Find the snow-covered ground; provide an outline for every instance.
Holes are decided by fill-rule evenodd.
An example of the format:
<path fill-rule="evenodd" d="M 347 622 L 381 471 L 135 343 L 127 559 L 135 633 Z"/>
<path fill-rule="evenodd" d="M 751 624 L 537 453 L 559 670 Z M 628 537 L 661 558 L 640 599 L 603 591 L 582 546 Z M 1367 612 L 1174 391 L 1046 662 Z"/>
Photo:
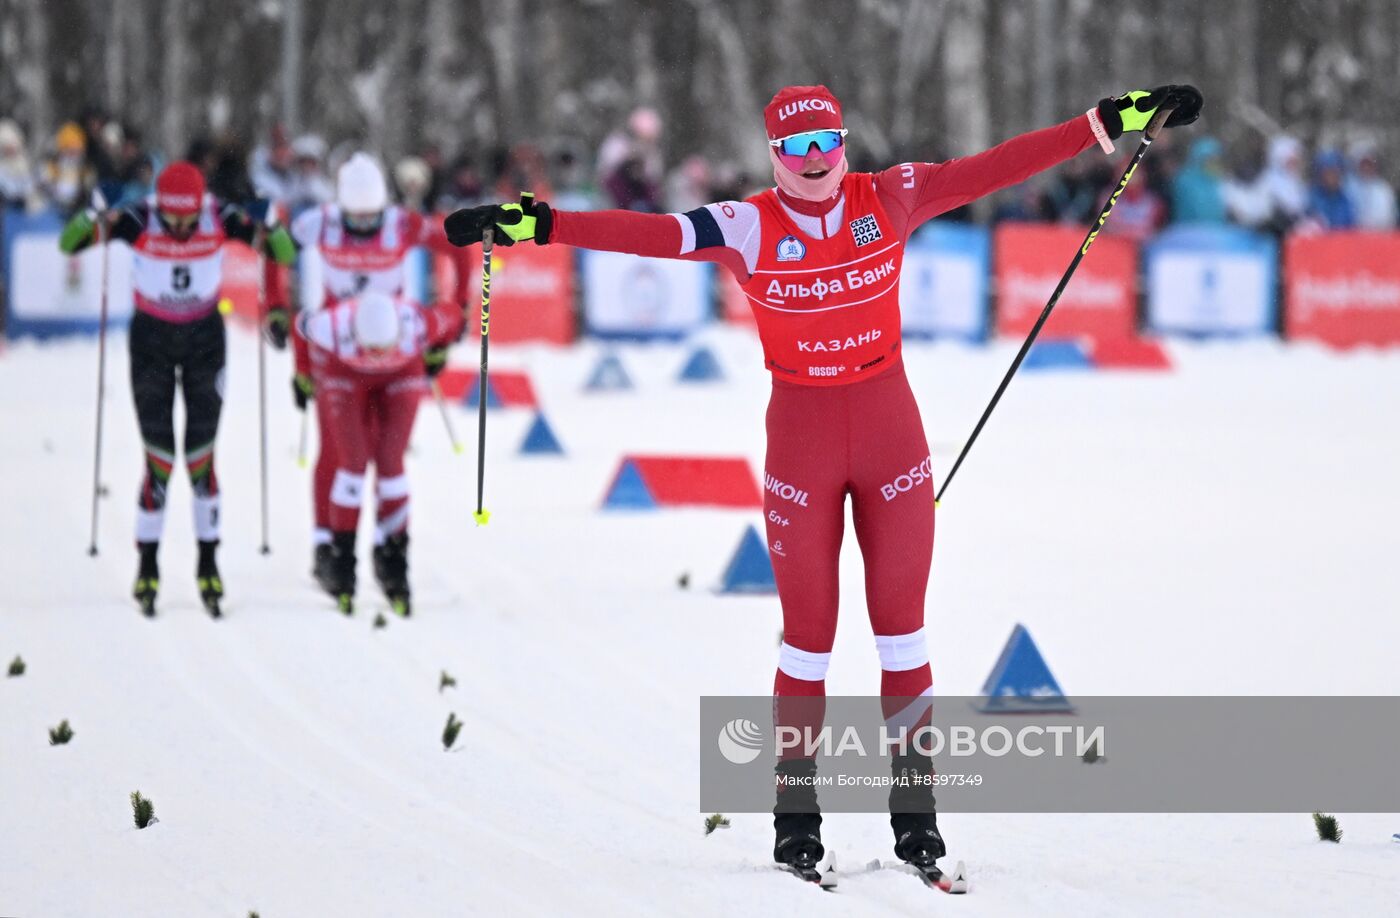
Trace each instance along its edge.
<path fill-rule="evenodd" d="M 568 458 L 517 458 L 528 415 L 493 413 L 488 442 L 488 528 L 474 528 L 474 415 L 454 411 L 467 451 L 454 456 L 430 404 L 420 415 L 412 459 L 417 616 L 373 631 L 378 594 L 362 585 L 360 614 L 344 620 L 309 583 L 309 474 L 294 464 L 298 419 L 288 394 L 286 356 L 271 357 L 272 556 L 258 555 L 256 357 L 253 337 L 234 333 L 218 468 L 224 490 L 226 621 L 212 623 L 197 606 L 187 481 L 172 486 L 158 621 L 142 620 L 127 596 L 135 565 L 130 536 L 141 453 L 127 390 L 124 339 L 112 342 L 100 558 L 86 558 L 95 342 L 16 345 L 2 354 L 0 665 L 20 653 L 29 671 L 0 687 L 0 915 L 438 915 L 485 914 L 966 915 L 1392 915 L 1400 901 L 1400 815 L 1342 815 L 1343 845 L 1317 843 L 1308 815 L 947 815 L 941 822 L 955 856 L 969 861 L 973 895 L 946 900 L 901 873 L 854 875 L 829 896 L 769 869 L 770 818 L 736 813 L 732 828 L 704 838 L 697 803 L 698 695 L 764 693 L 770 689 L 780 617 L 776 599 L 720 597 L 709 591 L 755 512 L 599 513 L 598 503 L 622 451 L 745 454 L 760 471 L 766 385 L 756 342 L 741 331 L 707 333 L 731 379 L 715 387 L 674 385 L 682 347 L 623 348 L 637 392 L 588 396 L 579 391 L 599 348 L 496 348 L 492 366 L 528 368 Z M 1400 640 L 1400 355 L 1249 344 L 1173 345 L 1173 374 L 1029 374 L 1017 380 L 942 504 L 928 606 L 936 689 L 975 694 L 1015 622 L 1026 623 L 1070 694 L 1395 694 Z M 906 358 L 940 472 L 945 472 L 1011 356 L 1011 348 L 910 345 Z M 875 692 L 878 668 L 864 613 L 856 540 L 847 539 L 842 620 L 828 685 L 833 694 Z M 833 815 L 823 835 L 847 868 L 890 854 L 889 826 L 879 815 Z M 137 788 L 154 801 L 159 824 L 136 832 L 126 797 Z M 466 722 L 455 751 L 444 754 L 439 737 L 449 710 Z M 76 734 L 69 746 L 49 747 L 45 730 L 67 717 Z M 442 669 L 458 684 L 439 694 Z"/>

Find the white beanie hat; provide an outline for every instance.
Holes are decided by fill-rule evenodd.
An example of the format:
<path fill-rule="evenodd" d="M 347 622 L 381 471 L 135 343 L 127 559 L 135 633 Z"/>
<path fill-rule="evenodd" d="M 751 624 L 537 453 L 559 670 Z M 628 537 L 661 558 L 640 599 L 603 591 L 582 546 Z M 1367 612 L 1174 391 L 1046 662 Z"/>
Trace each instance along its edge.
<path fill-rule="evenodd" d="M 375 161 L 365 152 L 355 152 L 339 169 L 337 175 L 337 202 L 342 210 L 351 213 L 370 213 L 382 211 L 387 205 L 387 189 L 384 175 Z"/>
<path fill-rule="evenodd" d="M 391 347 L 398 343 L 400 335 L 398 307 L 394 299 L 386 294 L 376 291 L 365 291 L 357 297 L 353 317 L 353 331 L 356 342 L 363 348 L 376 349 Z"/>

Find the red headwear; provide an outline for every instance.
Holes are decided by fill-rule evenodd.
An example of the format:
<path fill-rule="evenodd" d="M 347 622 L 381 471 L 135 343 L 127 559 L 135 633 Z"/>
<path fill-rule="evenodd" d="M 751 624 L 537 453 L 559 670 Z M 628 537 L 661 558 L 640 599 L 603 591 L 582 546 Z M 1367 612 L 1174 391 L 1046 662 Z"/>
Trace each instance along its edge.
<path fill-rule="evenodd" d="M 770 141 L 809 131 L 838 130 L 843 127 L 840 103 L 824 85 L 811 86 L 791 86 L 781 89 L 771 100 L 764 110 L 765 126 Z M 814 178 L 801 175 L 782 163 L 771 143 L 768 150 L 777 187 L 791 196 L 813 202 L 827 201 L 837 194 L 848 167 L 843 144 L 840 161 L 824 175 Z"/>
<path fill-rule="evenodd" d="M 770 141 L 809 131 L 839 129 L 843 127 L 840 103 L 824 85 L 810 86 L 791 86 L 783 88 L 773 97 L 764 110 L 765 127 Z"/>
<path fill-rule="evenodd" d="M 201 207 L 205 190 L 205 182 L 202 174 L 193 164 L 183 161 L 177 161 L 168 165 L 160 174 L 156 183 L 156 201 L 158 210 L 178 215 L 185 215 L 198 213 Z"/>

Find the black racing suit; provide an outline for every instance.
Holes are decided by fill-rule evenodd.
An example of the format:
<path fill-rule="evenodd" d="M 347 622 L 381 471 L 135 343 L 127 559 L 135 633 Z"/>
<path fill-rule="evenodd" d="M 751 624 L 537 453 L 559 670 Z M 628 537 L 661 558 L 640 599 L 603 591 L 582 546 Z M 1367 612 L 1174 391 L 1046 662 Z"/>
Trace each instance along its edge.
<path fill-rule="evenodd" d="M 176 459 L 174 402 L 177 385 L 182 394 L 185 411 L 183 451 L 194 494 L 194 521 L 198 540 L 217 543 L 220 533 L 219 490 L 212 457 L 223 400 L 226 342 L 223 318 L 217 307 L 192 320 L 170 321 L 141 308 L 139 300 L 129 328 L 130 377 L 136 414 L 145 449 L 145 473 L 138 493 L 137 545 L 159 543 L 163 529 L 166 487 Z M 110 236 L 136 246 L 150 224 L 149 205 L 142 203 L 122 210 L 111 225 Z M 225 204 L 216 211 L 225 236 L 252 244 L 258 233 L 257 225 L 244 209 Z M 170 260 L 177 277 L 181 267 L 177 257 Z"/>

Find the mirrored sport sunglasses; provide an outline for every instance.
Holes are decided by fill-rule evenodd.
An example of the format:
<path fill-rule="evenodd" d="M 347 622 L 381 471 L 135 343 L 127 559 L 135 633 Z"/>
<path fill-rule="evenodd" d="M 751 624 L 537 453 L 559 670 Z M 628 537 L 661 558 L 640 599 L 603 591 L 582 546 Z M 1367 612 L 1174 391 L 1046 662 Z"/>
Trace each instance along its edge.
<path fill-rule="evenodd" d="M 816 144 L 818 151 L 823 154 L 831 153 L 843 144 L 843 138 L 847 133 L 847 129 L 834 129 L 807 132 L 796 134 L 783 138 L 769 141 L 770 145 L 777 148 L 780 155 L 805 157 L 812 144 Z"/>
<path fill-rule="evenodd" d="M 160 217 L 162 221 L 172 232 L 186 232 L 192 230 L 199 219 L 199 213 L 177 214 L 166 211 L 160 211 Z"/>

